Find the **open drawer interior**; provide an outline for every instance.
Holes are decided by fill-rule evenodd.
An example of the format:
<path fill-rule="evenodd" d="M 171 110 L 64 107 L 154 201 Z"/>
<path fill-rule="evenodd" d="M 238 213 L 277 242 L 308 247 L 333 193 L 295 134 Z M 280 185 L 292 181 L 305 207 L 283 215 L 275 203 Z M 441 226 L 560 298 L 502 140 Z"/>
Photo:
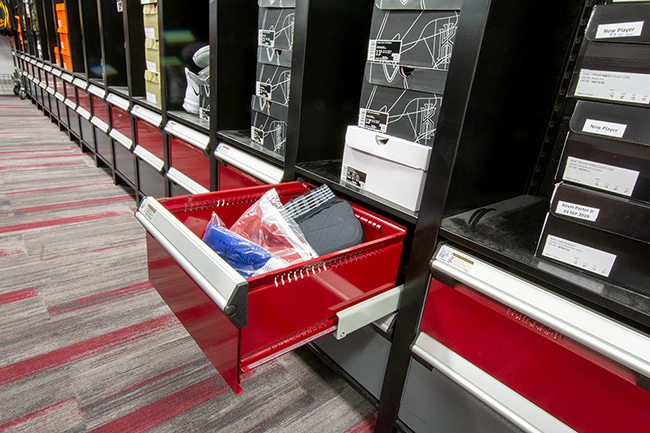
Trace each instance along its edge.
<path fill-rule="evenodd" d="M 405 233 L 404 228 L 353 203 L 352 208 L 363 229 L 364 239 L 360 244 L 253 277 L 243 277 L 229 265 L 201 239 L 213 212 L 217 213 L 228 228 L 270 188 L 275 188 L 283 203 L 310 190 L 309 185 L 300 181 L 160 199 L 145 198 L 135 216 L 147 230 L 148 265 L 150 281 L 235 392 L 240 392 L 239 378 L 241 373 L 336 330 L 340 315 L 361 305 L 376 304 L 373 300 L 394 291 Z M 380 316 L 369 319 L 368 323 L 394 311 L 383 311 L 381 306 L 377 311 Z"/>

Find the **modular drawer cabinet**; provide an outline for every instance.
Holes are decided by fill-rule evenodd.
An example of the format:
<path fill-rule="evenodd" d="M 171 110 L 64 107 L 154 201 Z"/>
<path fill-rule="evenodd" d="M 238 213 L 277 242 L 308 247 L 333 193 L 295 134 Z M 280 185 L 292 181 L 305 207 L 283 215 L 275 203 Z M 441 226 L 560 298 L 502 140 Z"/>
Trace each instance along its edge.
<path fill-rule="evenodd" d="M 110 92 L 105 100 L 108 102 L 111 124 L 111 128 L 109 135 L 112 139 L 112 144 L 114 159 L 115 169 L 131 186 L 135 186 L 136 181 L 135 174 L 135 162 L 133 154 L 133 135 L 131 121 L 131 117 L 129 113 L 130 105 L 129 101 Z"/>
<path fill-rule="evenodd" d="M 76 111 L 77 105 L 77 98 L 75 85 L 73 83 L 74 78 L 73 75 L 63 71 L 62 76 L 65 93 L 65 98 L 64 103 L 66 107 L 69 125 L 68 125 L 70 133 L 79 140 L 81 135 L 80 130 L 79 116 Z"/>
<path fill-rule="evenodd" d="M 448 244 L 442 244 L 431 262 L 432 276 L 418 336 L 412 350 L 415 359 L 428 368 L 439 370 L 523 431 L 578 432 L 647 432 L 650 424 L 650 389 L 647 384 L 650 373 L 650 336 L 478 259 Z"/>
<path fill-rule="evenodd" d="M 167 177 L 190 193 L 208 192 L 210 188 L 210 159 L 208 149 L 210 140 L 208 135 L 174 121 L 169 121 L 164 128 L 169 136 L 170 169 L 167 173 Z"/>
<path fill-rule="evenodd" d="M 58 120 L 61 126 L 68 130 L 69 123 L 68 118 L 67 108 L 65 104 L 65 88 L 61 70 L 57 68 L 53 68 L 52 72 L 55 91 L 54 98 L 55 96 L 58 112 Z"/>
<path fill-rule="evenodd" d="M 309 190 L 309 186 L 298 181 L 278 184 L 161 199 L 145 198 L 135 216 L 147 230 L 148 269 L 150 281 L 234 391 L 241 392 L 240 373 L 253 369 L 267 361 L 332 332 L 339 338 L 396 310 L 400 289 L 395 284 L 406 229 L 352 203 L 355 214 L 364 229 L 364 242 L 358 245 L 254 277 L 244 278 L 219 257 L 201 238 L 214 210 L 228 227 L 270 188 L 275 188 L 283 203 Z"/>
<path fill-rule="evenodd" d="M 110 123 L 109 116 L 109 109 L 105 99 L 107 93 L 106 90 L 95 85 L 91 84 L 87 89 L 90 94 L 92 111 L 91 123 L 95 126 L 95 147 L 97 155 L 107 164 L 112 167 L 113 165 L 113 154 L 112 143 L 109 134 Z"/>
<path fill-rule="evenodd" d="M 134 105 L 132 109 L 132 113 L 135 117 L 135 144 L 141 146 L 161 160 L 165 159 L 162 133 L 160 129 L 162 126 L 162 116 L 158 113 L 149 110 L 138 105 Z"/>
<path fill-rule="evenodd" d="M 88 92 L 88 82 L 80 78 L 75 78 L 73 81 L 75 87 L 77 98 L 77 106 L 76 111 L 79 115 L 80 131 L 80 136 L 81 142 L 94 152 L 95 151 L 94 134 L 94 126 L 91 124 L 92 110 L 89 93 Z"/>

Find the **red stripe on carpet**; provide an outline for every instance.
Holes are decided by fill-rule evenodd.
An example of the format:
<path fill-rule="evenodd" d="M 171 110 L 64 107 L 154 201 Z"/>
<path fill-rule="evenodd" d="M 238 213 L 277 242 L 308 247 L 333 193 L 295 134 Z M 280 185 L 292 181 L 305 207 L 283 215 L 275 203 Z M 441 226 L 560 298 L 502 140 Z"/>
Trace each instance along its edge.
<path fill-rule="evenodd" d="M 66 252 L 65 256 L 70 258 L 75 256 L 91 254 L 120 248 L 129 247 L 135 245 L 139 245 L 142 243 L 137 241 L 131 243 L 115 245 L 108 246 L 101 248 L 89 250 L 85 250 L 80 252 L 72 253 Z M 43 258 L 42 261 L 45 262 L 58 259 L 63 256 L 55 256 L 57 255 L 46 258 Z M 135 212 L 135 210 L 132 211 Z"/>
<path fill-rule="evenodd" d="M 40 160 L 46 159 L 67 158 L 74 158 L 72 157 L 80 158 L 78 157 L 84 158 L 88 156 L 78 153 L 62 153 L 59 155 L 54 155 L 50 154 L 55 152 L 51 152 L 46 156 L 39 155 L 38 158 Z M 18 161 L 33 160 L 36 158 L 32 157 L 20 157 L 4 158 L 0 158 L 1 161 Z"/>
<path fill-rule="evenodd" d="M 86 215 L 62 218 L 44 221 L 39 221 L 28 223 L 19 224 L 2 227 L 0 227 L 0 233 L 4 233 L 34 229 L 59 225 L 75 223 L 113 217 L 122 216 L 131 213 L 129 212 L 115 212 L 111 211 L 97 214 Z"/>
<path fill-rule="evenodd" d="M 24 152 L 25 154 L 44 153 L 50 155 L 58 152 L 62 153 L 65 151 L 78 149 L 78 147 L 72 146 L 68 147 L 64 147 L 55 149 L 48 149 L 36 150 L 38 149 L 22 150 L 4 151 L 0 152 L 0 155 L 23 154 Z M 15 133 L 13 132 L 0 132 L 0 134 Z"/>
<path fill-rule="evenodd" d="M 0 250 L 0 257 L 5 257 L 7 256 L 20 254 L 25 252 L 24 250 L 18 249 L 16 250 Z"/>
<path fill-rule="evenodd" d="M 7 384 L 74 361 L 120 346 L 155 333 L 179 325 L 172 313 L 146 321 L 65 347 L 58 349 L 21 361 L 0 368 L 0 386 Z"/>
<path fill-rule="evenodd" d="M 72 311 L 91 307 L 109 301 L 121 298 L 125 298 L 142 291 L 153 289 L 153 287 L 149 281 L 142 282 L 110 291 L 77 299 L 69 303 L 58 305 L 48 310 L 51 315 L 58 315 L 71 312 Z"/>
<path fill-rule="evenodd" d="M 76 185 L 61 187 L 43 188 L 10 192 L 5 193 L 8 196 L 19 195 L 23 195 L 40 194 L 52 192 L 64 192 L 72 190 L 77 189 L 91 188 L 96 189 L 98 186 L 113 185 L 113 182 L 99 182 L 97 183 L 88 184 L 80 185 Z"/>
<path fill-rule="evenodd" d="M 19 425 L 28 423 L 40 417 L 46 416 L 51 413 L 56 411 L 72 403 L 76 405 L 76 400 L 74 397 L 63 401 L 55 403 L 51 405 L 42 408 L 38 410 L 20 417 L 7 422 L 4 424 L 0 424 L 0 431 L 11 431 Z"/>
<path fill-rule="evenodd" d="M 79 165 L 79 162 L 60 162 L 62 163 L 50 164 L 39 164 L 20 166 L 10 166 L 0 167 L 0 170 L 10 170 L 31 169 L 40 168 L 59 167 L 77 165 Z"/>
<path fill-rule="evenodd" d="M 368 415 L 361 420 L 356 423 L 351 427 L 343 433 L 370 433 L 374 431 L 375 426 L 377 419 L 377 413 L 378 412 L 374 411 Z"/>
<path fill-rule="evenodd" d="M 27 299 L 33 298 L 38 296 L 38 290 L 32 288 L 30 289 L 26 289 L 18 290 L 2 294 L 0 294 L 0 305 L 3 305 Z"/>
<path fill-rule="evenodd" d="M 212 398 L 222 394 L 230 389 L 227 385 L 219 382 L 216 377 L 212 377 L 169 395 L 155 402 L 141 408 L 129 414 L 89 431 L 95 433 L 112 433 L 122 431 L 133 433 L 145 432 L 208 401 Z"/>
<path fill-rule="evenodd" d="M 122 201 L 133 200 L 131 196 L 126 195 L 122 196 L 118 196 L 98 199 L 73 202 L 62 203 L 18 209 L 14 210 L 16 214 L 20 214 L 42 212 L 60 209 L 65 209 L 75 207 L 89 206 L 117 202 Z"/>

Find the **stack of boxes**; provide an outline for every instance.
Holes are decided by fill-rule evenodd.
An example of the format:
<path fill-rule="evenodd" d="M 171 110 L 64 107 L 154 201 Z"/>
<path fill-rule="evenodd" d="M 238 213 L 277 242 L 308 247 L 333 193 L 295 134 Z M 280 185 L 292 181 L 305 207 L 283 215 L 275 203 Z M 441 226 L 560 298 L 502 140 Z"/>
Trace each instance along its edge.
<path fill-rule="evenodd" d="M 252 116 L 251 121 L 251 140 L 280 157 L 284 157 L 289 103 L 289 96 L 295 13 L 295 0 L 258 0 L 259 9 L 258 36 L 257 74 L 255 92 L 251 99 Z"/>
<path fill-rule="evenodd" d="M 66 8 L 64 3 L 58 3 L 55 5 L 57 22 L 57 31 L 60 47 L 55 47 L 54 49 L 56 61 L 59 66 L 63 66 L 67 71 L 72 71 L 71 55 L 68 34 L 67 18 L 66 13 Z"/>
<path fill-rule="evenodd" d="M 650 129 L 650 27 L 646 25 L 650 19 L 650 3 L 614 3 L 594 6 L 585 35 L 570 88 L 570 96 L 577 99 L 556 175 L 557 183 L 536 252 L 539 257 L 561 263 L 628 289 L 650 295 L 647 273 L 648 260 L 650 253 Z"/>
<path fill-rule="evenodd" d="M 143 18 L 145 41 L 145 55 L 146 69 L 144 74 L 145 84 L 146 100 L 161 109 L 162 92 L 160 74 L 161 68 L 159 44 L 159 25 L 157 0 L 140 0 L 143 7 Z"/>
<path fill-rule="evenodd" d="M 419 211 L 421 196 L 442 102 L 448 67 L 451 59 L 461 5 L 459 0 L 376 0 L 372 17 L 365 77 L 362 86 L 358 125 L 348 126 L 340 180 L 348 185 L 381 197 L 410 211 Z"/>

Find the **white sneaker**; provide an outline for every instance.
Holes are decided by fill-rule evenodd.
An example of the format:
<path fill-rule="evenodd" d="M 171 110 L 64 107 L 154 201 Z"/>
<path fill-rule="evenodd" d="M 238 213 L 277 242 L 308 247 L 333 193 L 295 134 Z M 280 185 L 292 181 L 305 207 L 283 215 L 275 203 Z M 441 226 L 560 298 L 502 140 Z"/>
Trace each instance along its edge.
<path fill-rule="evenodd" d="M 200 88 L 201 80 L 198 75 L 192 72 L 186 67 L 185 70 L 185 75 L 187 83 L 185 95 L 184 102 L 182 106 L 184 110 L 191 114 L 199 114 L 199 102 Z"/>
<path fill-rule="evenodd" d="M 209 45 L 206 45 L 196 51 L 193 55 L 192 59 L 195 64 L 198 68 L 203 69 L 209 66 L 210 53 L 210 49 Z"/>

